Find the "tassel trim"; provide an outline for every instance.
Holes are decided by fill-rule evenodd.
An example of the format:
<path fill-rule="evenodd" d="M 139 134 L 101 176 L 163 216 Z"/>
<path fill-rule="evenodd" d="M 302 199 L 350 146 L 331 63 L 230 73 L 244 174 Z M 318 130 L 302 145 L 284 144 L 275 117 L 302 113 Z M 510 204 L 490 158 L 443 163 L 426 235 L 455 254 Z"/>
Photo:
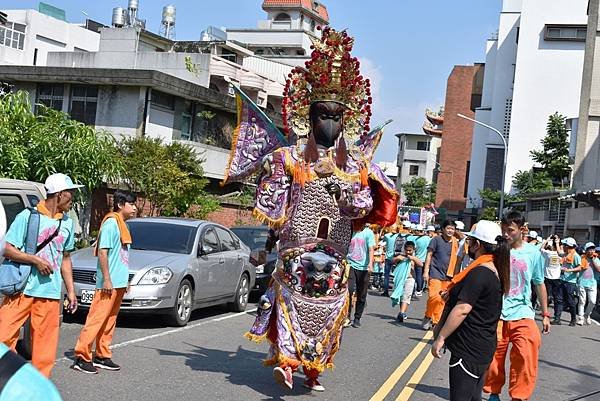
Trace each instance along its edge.
<path fill-rule="evenodd" d="M 258 344 L 262 343 L 265 339 L 267 335 L 267 334 L 260 335 L 256 335 L 249 332 L 246 332 L 243 336 L 250 341 Z"/>
<path fill-rule="evenodd" d="M 279 227 L 286 221 L 286 217 L 285 215 L 279 218 L 275 219 L 268 216 L 263 212 L 256 208 L 253 209 L 252 215 L 255 219 L 262 223 L 267 223 L 269 226 L 274 227 Z"/>

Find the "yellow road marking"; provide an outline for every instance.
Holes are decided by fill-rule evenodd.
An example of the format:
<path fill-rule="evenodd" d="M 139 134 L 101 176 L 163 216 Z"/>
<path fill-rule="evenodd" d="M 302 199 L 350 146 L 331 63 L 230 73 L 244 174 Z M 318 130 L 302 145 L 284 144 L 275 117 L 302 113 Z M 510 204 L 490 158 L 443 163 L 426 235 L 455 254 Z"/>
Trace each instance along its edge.
<path fill-rule="evenodd" d="M 427 371 L 434 358 L 431 352 L 427 352 L 426 356 L 425 358 L 411 377 L 406 385 L 396 400 L 397 401 L 408 401 L 409 399 Z"/>
<path fill-rule="evenodd" d="M 419 355 L 423 349 L 433 337 L 433 331 L 430 330 L 426 332 L 422 339 L 420 341 L 398 367 L 383 384 L 377 392 L 371 397 L 370 401 L 382 401 L 390 392 Z"/>

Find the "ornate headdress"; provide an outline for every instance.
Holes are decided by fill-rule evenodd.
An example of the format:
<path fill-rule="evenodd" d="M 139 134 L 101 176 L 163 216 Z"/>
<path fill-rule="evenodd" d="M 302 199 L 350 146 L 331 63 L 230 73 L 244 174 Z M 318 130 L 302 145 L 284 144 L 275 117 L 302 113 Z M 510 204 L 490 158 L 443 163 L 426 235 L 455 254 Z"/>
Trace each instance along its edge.
<path fill-rule="evenodd" d="M 323 30 L 321 39 L 313 40 L 311 59 L 304 64 L 306 68 L 296 67 L 288 76 L 285 88 L 282 109 L 284 129 L 289 136 L 290 129 L 300 138 L 308 136 L 310 130 L 309 111 L 311 104 L 318 101 L 336 101 L 347 107 L 344 116 L 344 134 L 353 142 L 366 135 L 370 131 L 371 105 L 372 101 L 369 80 L 360 75 L 360 63 L 356 57 L 351 57 L 350 53 L 354 43 L 354 39 L 348 36 L 345 31 L 339 32 L 326 26 Z"/>

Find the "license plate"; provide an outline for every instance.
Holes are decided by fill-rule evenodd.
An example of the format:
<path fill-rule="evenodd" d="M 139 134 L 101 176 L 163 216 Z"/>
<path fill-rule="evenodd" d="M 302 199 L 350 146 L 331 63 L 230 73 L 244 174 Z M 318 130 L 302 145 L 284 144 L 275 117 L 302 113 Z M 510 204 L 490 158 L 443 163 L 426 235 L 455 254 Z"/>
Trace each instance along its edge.
<path fill-rule="evenodd" d="M 86 290 L 82 290 L 81 294 L 81 298 L 80 302 L 83 304 L 91 304 L 93 300 L 95 292 L 95 291 Z"/>

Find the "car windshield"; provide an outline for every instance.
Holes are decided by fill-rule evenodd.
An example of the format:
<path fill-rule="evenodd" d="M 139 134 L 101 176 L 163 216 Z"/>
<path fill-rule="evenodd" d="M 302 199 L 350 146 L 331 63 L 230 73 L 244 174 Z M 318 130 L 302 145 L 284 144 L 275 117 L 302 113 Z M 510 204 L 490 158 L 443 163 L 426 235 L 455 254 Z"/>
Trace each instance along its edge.
<path fill-rule="evenodd" d="M 147 250 L 172 253 L 185 254 L 191 254 L 195 241 L 197 228 L 193 226 L 169 223 L 153 222 L 140 222 L 131 222 L 127 223 L 129 227 L 133 241 L 130 249 L 141 250 Z"/>
<path fill-rule="evenodd" d="M 251 250 L 260 249 L 265 249 L 265 245 L 267 241 L 268 235 L 268 228 L 256 228 L 252 229 L 248 228 L 235 228 L 235 227 L 230 230 L 233 232 L 239 237 L 242 242 L 248 246 Z"/>

